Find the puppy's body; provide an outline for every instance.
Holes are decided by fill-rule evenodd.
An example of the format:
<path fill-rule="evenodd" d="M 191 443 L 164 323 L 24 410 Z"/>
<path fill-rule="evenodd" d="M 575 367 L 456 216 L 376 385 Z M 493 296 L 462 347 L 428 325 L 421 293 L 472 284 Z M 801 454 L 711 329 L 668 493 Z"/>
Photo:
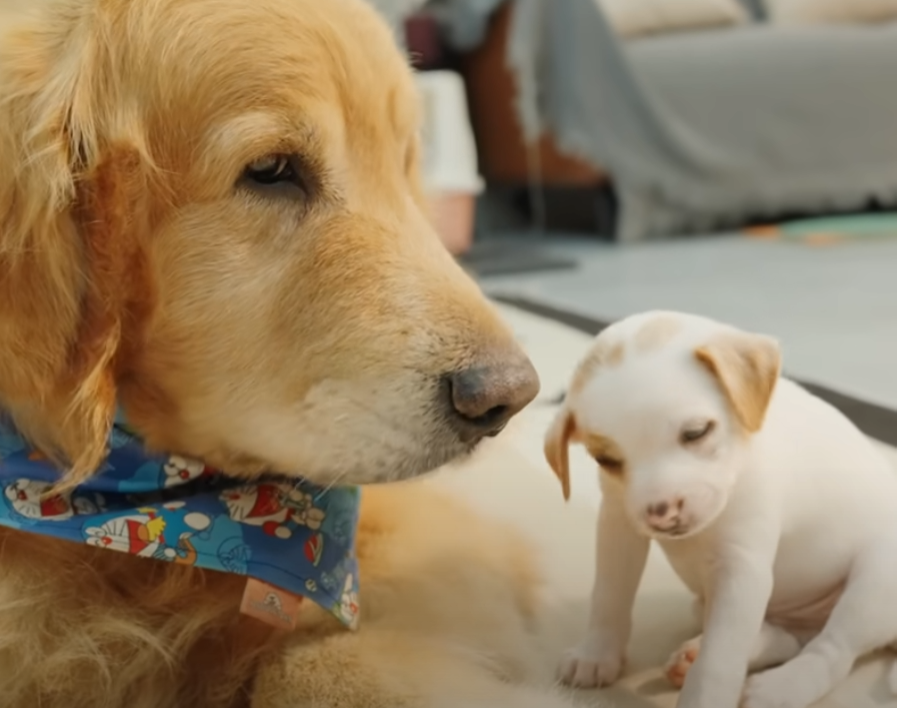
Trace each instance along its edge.
<path fill-rule="evenodd" d="M 682 689 L 679 708 L 766 708 L 807 708 L 846 676 L 857 657 L 897 640 L 897 613 L 887 611 L 890 596 L 897 591 L 897 571 L 889 559 L 897 556 L 897 476 L 874 447 L 843 414 L 790 381 L 779 378 L 780 356 L 776 342 L 702 318 L 674 313 L 649 313 L 624 320 L 601 334 L 574 377 L 569 396 L 546 440 L 546 454 L 568 490 L 566 447 L 571 440 L 583 443 L 601 465 L 603 498 L 599 521 L 597 573 L 589 631 L 582 645 L 568 655 L 560 669 L 565 680 L 579 686 L 613 683 L 622 668 L 633 600 L 652 537 L 659 542 L 675 570 L 697 598 L 705 634 L 683 645 L 670 660 L 667 676 Z M 784 664 L 751 677 L 741 698 L 745 673 Z"/>
<path fill-rule="evenodd" d="M 870 442 L 837 410 L 787 379 L 780 379 L 772 398 L 763 429 L 753 436 L 746 465 L 750 470 L 740 478 L 725 510 L 715 524 L 737 524 L 742 517 L 760 516 L 781 527 L 774 567 L 775 582 L 766 617 L 767 621 L 801 633 L 821 631 L 856 558 L 889 529 L 897 530 L 897 475 Z M 706 574 L 713 571 L 712 558 L 718 551 L 718 536 L 709 530 L 694 537 L 674 540 L 657 539 L 677 573 L 697 596 L 704 597 L 707 590 Z"/>

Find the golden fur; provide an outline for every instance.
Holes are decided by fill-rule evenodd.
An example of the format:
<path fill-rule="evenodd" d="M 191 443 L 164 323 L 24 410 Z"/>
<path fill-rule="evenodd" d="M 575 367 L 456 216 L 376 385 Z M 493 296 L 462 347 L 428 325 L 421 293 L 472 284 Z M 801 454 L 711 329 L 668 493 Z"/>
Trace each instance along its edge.
<path fill-rule="evenodd" d="M 424 215 L 418 179 L 417 105 L 410 73 L 381 21 L 358 0 L 44 0 L 27 15 L 0 19 L 0 405 L 34 442 L 68 469 L 67 485 L 89 475 L 103 455 L 114 408 L 119 403 L 152 447 L 202 458 L 234 475 L 250 476 L 270 467 L 323 484 L 385 482 L 411 477 L 467 453 L 476 441 L 461 439 L 440 406 L 444 374 L 473 367 L 517 383 L 528 401 L 537 389 L 530 365 L 478 290 L 443 250 Z M 537 578 L 526 546 L 509 530 L 414 481 L 365 488 L 359 538 L 363 614 L 359 633 L 347 633 L 326 613 L 305 603 L 298 631 L 283 636 L 238 613 L 243 584 L 238 577 L 138 559 L 10 530 L 0 530 L 0 704 L 1 708 L 320 707 L 504 708 L 566 705 L 547 695 L 533 696 L 515 684 L 537 664 L 531 635 L 537 607 Z M 288 155 L 298 175 L 284 190 L 246 183 L 246 166 L 270 155 Z"/>
<path fill-rule="evenodd" d="M 144 560 L 0 529 L 3 576 L 0 586 L 0 705 L 12 707 L 102 707 L 215 706 L 391 708 L 446 705 L 513 706 L 514 688 L 502 682 L 523 680 L 537 661 L 533 641 L 538 585 L 528 547 L 505 527 L 485 521 L 459 503 L 429 490 L 425 485 L 409 482 L 365 489 L 358 548 L 362 583 L 362 628 L 355 634 L 345 631 L 329 614 L 306 602 L 296 633 L 283 637 L 238 612 L 244 581 L 238 577 Z M 449 703 L 460 699 L 470 690 L 469 703 Z"/>

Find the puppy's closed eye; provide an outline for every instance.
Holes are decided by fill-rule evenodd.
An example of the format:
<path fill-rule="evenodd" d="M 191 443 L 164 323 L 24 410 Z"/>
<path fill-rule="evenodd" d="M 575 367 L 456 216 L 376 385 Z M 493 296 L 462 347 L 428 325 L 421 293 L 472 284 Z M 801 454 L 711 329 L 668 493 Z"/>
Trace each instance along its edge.
<path fill-rule="evenodd" d="M 715 421 L 711 420 L 701 422 L 687 425 L 680 433 L 680 443 L 684 445 L 689 445 L 694 444 L 704 439 L 715 429 L 716 425 Z"/>
<path fill-rule="evenodd" d="M 619 446 L 612 440 L 599 434 L 586 434 L 584 442 L 587 449 L 603 471 L 613 476 L 621 476 L 625 470 L 625 459 Z"/>
<path fill-rule="evenodd" d="M 619 475 L 623 473 L 624 467 L 623 461 L 602 455 L 597 455 L 595 460 L 604 471 L 612 475 Z"/>

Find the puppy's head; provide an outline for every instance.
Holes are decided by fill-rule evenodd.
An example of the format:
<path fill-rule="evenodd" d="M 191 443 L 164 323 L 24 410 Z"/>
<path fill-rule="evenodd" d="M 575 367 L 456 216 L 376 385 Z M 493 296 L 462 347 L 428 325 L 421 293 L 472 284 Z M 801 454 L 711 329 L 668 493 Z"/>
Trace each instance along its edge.
<path fill-rule="evenodd" d="M 101 458 L 116 404 L 152 447 L 201 459 L 238 475 L 274 470 L 325 484 L 386 481 L 420 474 L 471 450 L 534 397 L 539 383 L 532 367 L 476 287 L 447 254 L 427 220 L 418 179 L 418 99 L 411 74 L 381 19 L 360 0 L 145 0 L 46 0 L 47 10 L 2 33 L 0 53 L 0 405 L 32 439 L 71 467 L 73 479 L 90 472 Z"/>
<path fill-rule="evenodd" d="M 617 495 L 636 527 L 654 537 L 675 538 L 695 534 L 710 525 L 726 507 L 731 491 L 748 460 L 751 437 L 761 429 L 779 375 L 781 359 L 778 344 L 767 336 L 751 334 L 696 316 L 653 311 L 621 321 L 601 333 L 573 377 L 567 398 L 546 437 L 545 454 L 569 497 L 568 446 L 574 442 L 584 445 L 600 466 L 606 494 Z"/>

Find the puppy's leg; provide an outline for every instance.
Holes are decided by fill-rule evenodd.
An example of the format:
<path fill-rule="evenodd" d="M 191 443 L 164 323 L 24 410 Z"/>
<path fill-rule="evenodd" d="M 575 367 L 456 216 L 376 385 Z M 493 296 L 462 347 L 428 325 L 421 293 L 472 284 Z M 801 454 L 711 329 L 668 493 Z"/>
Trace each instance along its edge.
<path fill-rule="evenodd" d="M 801 649 L 801 644 L 797 638 L 783 629 L 764 622 L 749 659 L 748 671 L 757 671 L 781 664 L 797 656 Z M 699 635 L 681 645 L 671 656 L 666 665 L 666 675 L 671 684 L 677 688 L 682 688 L 686 675 L 699 654 L 702 636 Z"/>
<path fill-rule="evenodd" d="M 858 557 L 852 569 L 844 592 L 821 633 L 809 642 L 797 657 L 780 667 L 752 677 L 747 683 L 743 706 L 747 708 L 805 708 L 821 699 L 849 674 L 856 660 L 863 655 L 885 646 L 897 638 L 897 613 L 893 609 L 893 599 L 897 592 L 897 536 L 879 541 Z"/>
<path fill-rule="evenodd" d="M 773 565 L 779 530 L 769 517 L 759 514 L 754 518 L 739 519 L 722 533 L 713 563 L 713 574 L 709 583 L 701 651 L 688 673 L 677 706 L 681 708 L 737 708 L 751 657 L 763 623 L 773 586 Z"/>
<path fill-rule="evenodd" d="M 559 677 L 564 683 L 581 688 L 590 688 L 612 684 L 618 678 L 624 665 L 626 648 L 630 639 L 632 613 L 635 596 L 646 564 L 650 541 L 638 535 L 626 517 L 622 500 L 611 499 L 603 502 L 599 512 L 597 544 L 596 572 L 587 634 L 580 644 L 566 653 L 559 668 Z"/>
<path fill-rule="evenodd" d="M 505 682 L 495 675 L 490 657 L 442 642 L 428 641 L 422 634 L 399 632 L 377 628 L 364 628 L 356 634 L 340 633 L 318 641 L 297 641 L 261 667 L 253 692 L 252 708 L 573 708 L 573 702 L 560 694 Z"/>

